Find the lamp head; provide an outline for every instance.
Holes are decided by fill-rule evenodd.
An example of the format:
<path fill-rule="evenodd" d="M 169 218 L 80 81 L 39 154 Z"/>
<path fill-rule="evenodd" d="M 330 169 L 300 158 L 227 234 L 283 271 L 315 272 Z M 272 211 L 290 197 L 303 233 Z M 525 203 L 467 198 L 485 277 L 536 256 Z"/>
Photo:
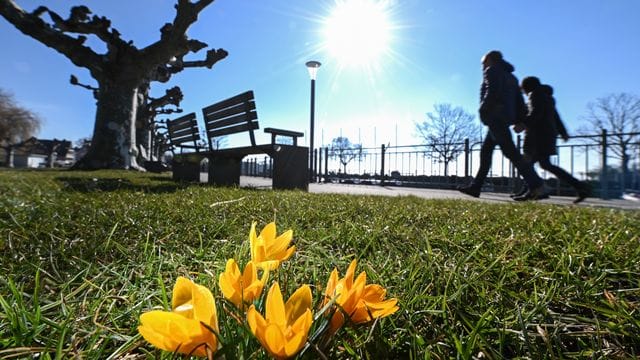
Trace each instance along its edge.
<path fill-rule="evenodd" d="M 308 70 L 311 80 L 316 80 L 317 72 L 319 68 L 321 65 L 321 63 L 317 61 L 309 61 L 305 63 Z"/>

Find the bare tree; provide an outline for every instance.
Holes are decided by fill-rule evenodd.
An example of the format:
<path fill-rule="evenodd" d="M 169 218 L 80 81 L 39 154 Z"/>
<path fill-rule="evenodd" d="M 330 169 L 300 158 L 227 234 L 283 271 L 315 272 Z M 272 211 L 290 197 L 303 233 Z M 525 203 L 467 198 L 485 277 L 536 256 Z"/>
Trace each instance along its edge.
<path fill-rule="evenodd" d="M 331 145 L 329 149 L 329 157 L 335 158 L 339 160 L 343 167 L 343 173 L 346 174 L 347 172 L 346 168 L 347 164 L 357 157 L 362 156 L 362 152 L 363 152 L 361 144 L 355 144 L 351 143 L 347 137 L 338 137 L 333 139 Z"/>
<path fill-rule="evenodd" d="M 640 97 L 635 95 L 622 92 L 608 95 L 597 99 L 587 105 L 587 115 L 583 118 L 588 124 L 585 128 L 584 126 L 578 131 L 582 134 L 587 134 L 592 135 L 595 129 L 603 130 L 606 129 L 612 140 L 607 140 L 607 148 L 611 153 L 612 157 L 620 160 L 621 164 L 623 187 L 629 176 L 629 165 L 631 158 L 632 151 L 638 148 L 640 141 Z M 602 141 L 601 137 L 588 138 L 599 145 L 601 149 Z"/>
<path fill-rule="evenodd" d="M 18 143 L 24 141 L 33 136 L 39 131 L 41 124 L 41 119 L 33 112 L 17 104 L 12 95 L 4 90 L 0 89 L 0 147 L 5 153 L 5 165 L 11 167 L 13 164 L 11 157 L 13 150 L 13 146 Z"/>
<path fill-rule="evenodd" d="M 415 126 L 418 136 L 421 137 L 437 159 L 444 164 L 444 175 L 448 177 L 448 165 L 452 161 L 464 150 L 464 143 L 465 139 L 474 138 L 480 133 L 480 126 L 474 122 L 474 115 L 468 113 L 461 107 L 454 107 L 450 104 L 446 103 L 434 104 L 434 112 L 427 113 L 427 119 L 422 122 L 417 122 Z"/>
<path fill-rule="evenodd" d="M 181 113 L 183 110 L 179 106 L 183 98 L 183 94 L 180 88 L 176 86 L 165 91 L 165 95 L 158 98 L 153 98 L 148 95 L 149 91 L 149 84 L 144 84 L 138 93 L 139 103 L 136 121 L 136 142 L 138 146 L 138 159 L 141 161 L 154 161 L 158 160 L 158 155 L 153 148 L 154 142 L 158 144 L 157 140 L 162 140 L 156 135 L 160 134 L 156 130 L 157 121 L 156 116 L 162 114 L 166 114 Z"/>
<path fill-rule="evenodd" d="M 172 22 L 164 25 L 160 30 L 161 35 L 159 40 L 141 49 L 122 39 L 119 31 L 111 27 L 111 21 L 105 17 L 93 15 L 87 6 L 72 7 L 67 20 L 42 5 L 29 14 L 12 0 L 0 0 L 0 14 L 20 31 L 64 55 L 77 66 L 88 69 L 97 83 L 97 87 L 90 87 L 97 99 L 96 116 L 91 146 L 86 156 L 76 164 L 76 168 L 87 169 L 112 168 L 140 169 L 137 163 L 136 127 L 138 110 L 147 104 L 149 86 L 153 81 L 168 82 L 172 75 L 188 67 L 210 67 L 228 55 L 224 49 L 210 49 L 203 60 L 187 61 L 183 59 L 188 53 L 195 53 L 207 47 L 205 43 L 187 37 L 186 32 L 191 25 L 196 22 L 200 12 L 215 0 L 177 0 L 176 15 Z M 94 36 L 105 44 L 106 53 L 99 53 L 84 44 L 89 35 Z M 48 15 L 50 22 L 43 20 L 43 15 Z"/>
<path fill-rule="evenodd" d="M 211 139 L 211 143 L 213 150 L 219 150 L 226 146 L 227 146 L 228 140 L 226 136 L 219 136 Z M 207 146 L 206 142 L 203 141 L 202 146 L 205 147 Z M 205 136 L 203 136 L 203 140 L 207 138 Z"/>
<path fill-rule="evenodd" d="M 156 116 L 160 114 L 182 113 L 182 109 L 178 107 L 183 98 L 182 90 L 177 86 L 168 89 L 162 97 L 156 98 L 149 96 L 150 82 L 145 82 L 138 88 L 137 99 L 137 104 L 135 128 L 136 142 L 138 148 L 137 155 L 137 160 L 139 164 L 143 164 L 147 161 L 155 161 L 159 159 L 158 150 L 164 139 L 161 133 L 158 132 Z M 99 89 L 87 84 L 80 83 L 76 76 L 71 75 L 70 80 L 70 84 L 92 91 L 94 98 L 98 99 Z M 166 106 L 174 106 L 174 108 L 168 107 Z"/>

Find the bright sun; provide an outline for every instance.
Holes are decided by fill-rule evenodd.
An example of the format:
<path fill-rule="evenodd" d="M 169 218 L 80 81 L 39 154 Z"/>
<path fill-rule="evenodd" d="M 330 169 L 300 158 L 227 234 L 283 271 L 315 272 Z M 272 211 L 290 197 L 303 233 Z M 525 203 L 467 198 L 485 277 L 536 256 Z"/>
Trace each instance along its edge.
<path fill-rule="evenodd" d="M 342 66 L 370 66 L 376 63 L 383 54 L 388 51 L 390 36 L 390 25 L 387 18 L 387 2 L 372 0 L 336 0 L 335 7 L 324 23 L 324 46 L 332 57 L 338 60 Z"/>

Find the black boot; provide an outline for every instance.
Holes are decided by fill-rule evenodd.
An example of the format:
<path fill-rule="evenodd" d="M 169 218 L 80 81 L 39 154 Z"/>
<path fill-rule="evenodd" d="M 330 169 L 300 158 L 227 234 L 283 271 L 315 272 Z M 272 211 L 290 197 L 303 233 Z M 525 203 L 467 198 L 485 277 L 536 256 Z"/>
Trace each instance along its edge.
<path fill-rule="evenodd" d="M 513 200 L 518 201 L 541 200 L 550 198 L 549 197 L 549 195 L 544 186 L 545 185 L 543 185 L 528 191 L 523 195 L 518 197 L 514 197 Z"/>
<path fill-rule="evenodd" d="M 528 187 L 525 185 L 523 185 L 520 190 L 514 193 L 510 194 L 510 196 L 511 198 L 520 197 L 524 195 L 528 190 Z"/>
<path fill-rule="evenodd" d="M 477 198 L 480 196 L 481 191 L 479 187 L 472 185 L 468 185 L 470 186 L 460 186 L 456 189 L 461 192 L 467 195 Z"/>
<path fill-rule="evenodd" d="M 580 186 L 577 190 L 577 198 L 572 203 L 577 204 L 585 200 L 586 198 L 590 196 L 591 192 L 590 185 L 586 182 L 582 182 Z"/>

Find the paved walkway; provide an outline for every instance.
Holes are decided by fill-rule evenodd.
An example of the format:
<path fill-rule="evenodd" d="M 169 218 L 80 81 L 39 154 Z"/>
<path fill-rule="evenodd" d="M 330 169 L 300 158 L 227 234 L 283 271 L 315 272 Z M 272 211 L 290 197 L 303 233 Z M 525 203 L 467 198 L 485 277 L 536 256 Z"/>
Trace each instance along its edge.
<path fill-rule="evenodd" d="M 516 203 L 505 193 L 483 192 L 480 198 L 474 198 L 463 194 L 455 190 L 432 189 L 388 186 L 345 184 L 327 183 L 329 184 L 318 183 L 309 185 L 309 191 L 313 193 L 327 193 L 384 196 L 406 196 L 413 195 L 421 198 L 434 199 L 460 199 L 499 203 Z M 572 204 L 574 197 L 557 196 L 553 196 L 548 199 L 541 200 L 540 203 L 572 206 L 591 207 L 600 207 L 633 210 L 640 210 L 640 201 L 625 200 L 621 199 L 604 200 L 597 198 L 589 198 L 577 205 Z M 241 176 L 240 185 L 244 187 L 267 188 L 271 188 L 271 179 L 259 177 L 253 177 Z"/>

